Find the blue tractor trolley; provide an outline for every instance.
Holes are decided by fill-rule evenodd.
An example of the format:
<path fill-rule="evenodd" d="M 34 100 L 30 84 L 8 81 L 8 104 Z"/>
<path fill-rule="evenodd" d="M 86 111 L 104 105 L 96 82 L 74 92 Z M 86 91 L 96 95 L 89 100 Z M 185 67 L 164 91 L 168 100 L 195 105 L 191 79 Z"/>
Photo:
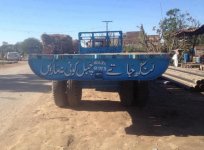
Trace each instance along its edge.
<path fill-rule="evenodd" d="M 80 102 L 82 94 L 82 88 L 95 88 L 96 90 L 107 91 L 117 91 L 120 96 L 121 103 L 126 106 L 137 105 L 135 106 L 144 107 L 148 98 L 148 81 L 155 79 L 165 72 L 169 64 L 169 55 L 165 53 L 123 53 L 123 36 L 122 31 L 105 31 L 103 32 L 79 32 L 79 53 L 75 54 L 35 54 L 29 55 L 29 65 L 33 72 L 40 77 L 48 80 L 52 80 L 52 89 L 54 101 L 57 106 L 62 107 L 70 106 L 71 107 L 78 106 Z"/>

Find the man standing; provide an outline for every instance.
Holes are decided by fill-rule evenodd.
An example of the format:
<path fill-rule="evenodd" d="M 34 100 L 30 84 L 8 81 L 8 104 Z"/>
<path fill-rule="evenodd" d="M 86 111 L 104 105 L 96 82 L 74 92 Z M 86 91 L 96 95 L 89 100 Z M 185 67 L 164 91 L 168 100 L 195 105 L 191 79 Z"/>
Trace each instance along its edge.
<path fill-rule="evenodd" d="M 174 66 L 177 67 L 178 67 L 178 53 L 179 55 L 178 50 L 175 50 L 175 53 L 172 58 Z"/>

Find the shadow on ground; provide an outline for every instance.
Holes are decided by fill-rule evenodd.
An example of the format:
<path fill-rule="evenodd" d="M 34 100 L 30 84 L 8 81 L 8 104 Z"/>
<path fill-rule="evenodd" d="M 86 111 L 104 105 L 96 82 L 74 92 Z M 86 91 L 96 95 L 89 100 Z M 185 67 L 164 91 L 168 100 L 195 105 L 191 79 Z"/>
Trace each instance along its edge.
<path fill-rule="evenodd" d="M 16 75 L 0 75 L 0 93 L 1 91 L 10 92 L 46 92 L 50 91 L 51 87 L 47 84 L 50 82 L 42 79 L 33 74 L 18 74 Z"/>
<path fill-rule="evenodd" d="M 112 101 L 100 100 L 95 101 L 83 100 L 81 106 L 75 109 L 81 111 L 102 111 L 107 112 L 124 111 L 128 112 L 132 120 L 132 125 L 125 128 L 126 133 L 132 135 L 157 136 L 167 136 L 171 135 L 180 136 L 187 136 L 191 135 L 196 136 L 204 136 L 204 96 L 198 93 L 191 93 L 180 88 L 176 87 L 173 85 L 163 85 L 154 82 L 150 87 L 150 100 L 147 105 L 144 109 L 140 109 L 136 107 L 130 107 L 128 108 L 121 106 L 120 102 L 116 101 Z"/>
<path fill-rule="evenodd" d="M 80 111 L 97 111 L 110 112 L 123 111 L 127 111 L 127 108 L 123 107 L 120 103 L 119 101 L 103 100 L 89 101 L 91 100 L 82 100 L 82 101 L 79 107 L 75 108 L 75 110 Z"/>

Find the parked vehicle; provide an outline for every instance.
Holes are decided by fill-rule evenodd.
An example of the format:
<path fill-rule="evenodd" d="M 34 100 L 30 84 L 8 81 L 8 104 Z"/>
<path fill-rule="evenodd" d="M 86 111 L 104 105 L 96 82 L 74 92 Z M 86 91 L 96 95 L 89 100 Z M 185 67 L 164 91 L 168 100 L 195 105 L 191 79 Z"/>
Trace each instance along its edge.
<path fill-rule="evenodd" d="M 35 74 L 45 79 L 53 81 L 52 90 L 55 104 L 60 107 L 70 106 L 71 107 L 77 106 L 80 102 L 82 93 L 82 88 L 95 88 L 96 90 L 107 91 L 115 91 L 119 92 L 121 103 L 126 106 L 135 105 L 141 107 L 145 106 L 148 99 L 148 81 L 155 79 L 165 72 L 169 64 L 170 58 L 168 54 L 164 53 L 122 53 L 122 46 L 123 41 L 122 35 L 122 31 L 106 31 L 102 32 L 79 32 L 79 54 L 35 54 L 29 55 L 29 65 Z"/>
<path fill-rule="evenodd" d="M 19 53 L 17 52 L 7 52 L 7 54 L 5 56 L 6 60 L 11 61 L 20 61 L 21 59 L 21 57 Z"/>

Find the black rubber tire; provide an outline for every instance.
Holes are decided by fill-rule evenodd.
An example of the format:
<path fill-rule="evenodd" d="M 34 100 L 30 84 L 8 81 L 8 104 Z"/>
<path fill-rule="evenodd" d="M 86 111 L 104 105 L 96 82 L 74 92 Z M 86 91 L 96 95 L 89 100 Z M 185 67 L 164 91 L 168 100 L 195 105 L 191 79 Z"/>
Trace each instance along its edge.
<path fill-rule="evenodd" d="M 123 81 L 120 83 L 120 87 L 119 92 L 121 104 L 124 106 L 131 106 L 133 105 L 134 97 L 134 82 L 130 81 Z"/>
<path fill-rule="evenodd" d="M 68 103 L 70 107 L 74 107 L 79 106 L 79 105 L 81 101 L 82 91 L 81 84 L 80 84 L 81 82 L 80 81 L 68 80 L 67 83 L 67 97 Z"/>
<path fill-rule="evenodd" d="M 149 99 L 149 86 L 148 81 L 135 81 L 134 84 L 134 98 L 133 105 L 141 108 L 145 107 Z"/>
<path fill-rule="evenodd" d="M 64 107 L 68 106 L 68 104 L 66 92 L 67 81 L 52 81 L 52 91 L 53 97 L 55 104 L 59 107 Z"/>

